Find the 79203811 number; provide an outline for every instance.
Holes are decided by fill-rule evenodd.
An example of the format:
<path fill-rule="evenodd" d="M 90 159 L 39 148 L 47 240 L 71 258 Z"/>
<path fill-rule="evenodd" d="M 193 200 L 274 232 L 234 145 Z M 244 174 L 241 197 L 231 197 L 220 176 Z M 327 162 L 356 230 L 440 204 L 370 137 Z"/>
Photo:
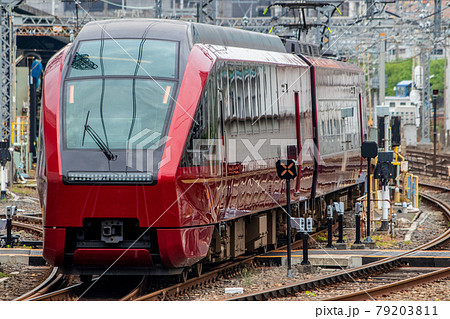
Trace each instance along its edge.
<path fill-rule="evenodd" d="M 377 306 L 377 315 L 393 316 L 400 315 L 413 316 L 411 315 L 437 316 L 437 306 L 428 307 L 430 306 Z"/>

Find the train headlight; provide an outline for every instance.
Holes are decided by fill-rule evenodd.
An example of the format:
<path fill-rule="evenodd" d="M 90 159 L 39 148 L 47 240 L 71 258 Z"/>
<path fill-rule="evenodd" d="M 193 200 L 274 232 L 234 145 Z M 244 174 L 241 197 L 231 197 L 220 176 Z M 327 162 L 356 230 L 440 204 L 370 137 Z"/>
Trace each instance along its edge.
<path fill-rule="evenodd" d="M 113 172 L 68 172 L 64 182 L 71 184 L 132 184 L 153 183 L 153 177 L 151 173 L 131 172 L 133 173 Z"/>

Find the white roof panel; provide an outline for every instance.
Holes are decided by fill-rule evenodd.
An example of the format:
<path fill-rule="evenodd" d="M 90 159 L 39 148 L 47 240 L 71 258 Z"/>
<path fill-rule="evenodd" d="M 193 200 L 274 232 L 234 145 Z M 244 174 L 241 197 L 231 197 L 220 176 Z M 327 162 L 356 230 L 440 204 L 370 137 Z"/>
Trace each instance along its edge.
<path fill-rule="evenodd" d="M 308 65 L 304 62 L 297 56 L 293 54 L 269 51 L 250 49 L 246 48 L 228 47 L 218 45 L 214 45 L 196 44 L 196 46 L 200 46 L 201 48 L 206 49 L 216 56 L 219 60 L 236 60 L 248 62 L 269 63 L 281 65 L 292 66 L 308 67 Z"/>

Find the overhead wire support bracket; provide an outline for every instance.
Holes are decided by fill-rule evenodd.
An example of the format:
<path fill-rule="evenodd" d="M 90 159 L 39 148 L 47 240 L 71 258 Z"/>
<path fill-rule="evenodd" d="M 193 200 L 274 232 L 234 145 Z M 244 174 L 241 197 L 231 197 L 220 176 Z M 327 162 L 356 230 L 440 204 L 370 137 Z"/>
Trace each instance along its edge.
<path fill-rule="evenodd" d="M 288 8 L 289 10 L 294 12 L 294 18 L 296 9 L 298 12 L 298 23 L 286 24 L 279 24 L 279 26 L 297 30 L 297 39 L 300 40 L 302 32 L 308 33 L 310 29 L 316 28 L 317 32 L 316 38 L 316 42 L 322 47 L 325 43 L 329 41 L 329 34 L 331 34 L 331 27 L 330 29 L 332 15 L 337 11 L 340 15 L 341 13 L 338 7 L 345 1 L 341 0 L 329 1 L 315 0 L 303 0 L 299 1 L 278 1 L 269 5 L 264 12 L 265 15 L 270 8 L 278 6 L 284 8 Z M 316 23 L 307 23 L 304 11 L 306 9 L 315 9 L 317 12 L 317 16 Z"/>

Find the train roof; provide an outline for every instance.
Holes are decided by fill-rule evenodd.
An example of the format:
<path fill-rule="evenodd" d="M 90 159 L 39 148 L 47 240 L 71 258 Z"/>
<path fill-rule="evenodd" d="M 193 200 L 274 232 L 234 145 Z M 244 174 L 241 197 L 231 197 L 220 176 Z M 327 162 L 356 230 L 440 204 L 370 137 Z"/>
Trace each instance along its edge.
<path fill-rule="evenodd" d="M 279 52 L 286 52 L 284 45 L 279 37 L 272 35 L 265 34 L 226 27 L 174 20 L 156 19 L 112 19 L 114 20 L 95 21 L 88 23 L 78 35 L 77 40 L 83 40 L 98 39 L 102 37 L 102 33 L 104 38 L 140 38 L 145 36 L 146 31 L 150 33 L 153 39 L 155 34 L 162 38 L 180 40 L 187 37 L 188 42 L 191 47 L 196 43 L 228 46 Z"/>
<path fill-rule="evenodd" d="M 347 62 L 339 61 L 331 59 L 314 57 L 307 57 L 308 60 L 313 64 L 316 69 L 322 69 L 320 68 L 330 69 L 343 70 L 350 71 L 358 73 L 361 73 L 362 71 L 357 65 Z"/>
<path fill-rule="evenodd" d="M 351 64 L 320 57 L 320 52 L 317 46 L 305 44 L 295 40 L 283 40 L 278 36 L 260 33 L 227 27 L 196 23 L 177 20 L 161 19 L 110 19 L 112 20 L 94 21 L 86 24 L 77 37 L 75 41 L 90 40 L 105 38 L 139 38 L 148 38 L 180 41 L 182 49 L 181 58 L 187 60 L 188 53 L 196 43 L 215 46 L 231 47 L 275 52 L 302 55 L 318 68 L 344 69 L 355 72 L 362 72 L 357 66 Z M 284 64 L 296 64 L 298 59 L 285 59 Z M 227 56 L 230 57 L 231 50 Z"/>
<path fill-rule="evenodd" d="M 264 63 L 275 64 L 285 66 L 297 66 L 308 67 L 307 63 L 305 62 L 295 54 L 292 54 L 280 52 L 271 52 L 264 50 L 256 50 L 249 52 L 249 49 L 245 48 L 233 47 L 226 47 L 218 45 L 202 44 L 198 44 L 201 46 L 209 50 L 221 60 L 229 60 L 236 61 L 234 60 L 249 62 Z"/>

